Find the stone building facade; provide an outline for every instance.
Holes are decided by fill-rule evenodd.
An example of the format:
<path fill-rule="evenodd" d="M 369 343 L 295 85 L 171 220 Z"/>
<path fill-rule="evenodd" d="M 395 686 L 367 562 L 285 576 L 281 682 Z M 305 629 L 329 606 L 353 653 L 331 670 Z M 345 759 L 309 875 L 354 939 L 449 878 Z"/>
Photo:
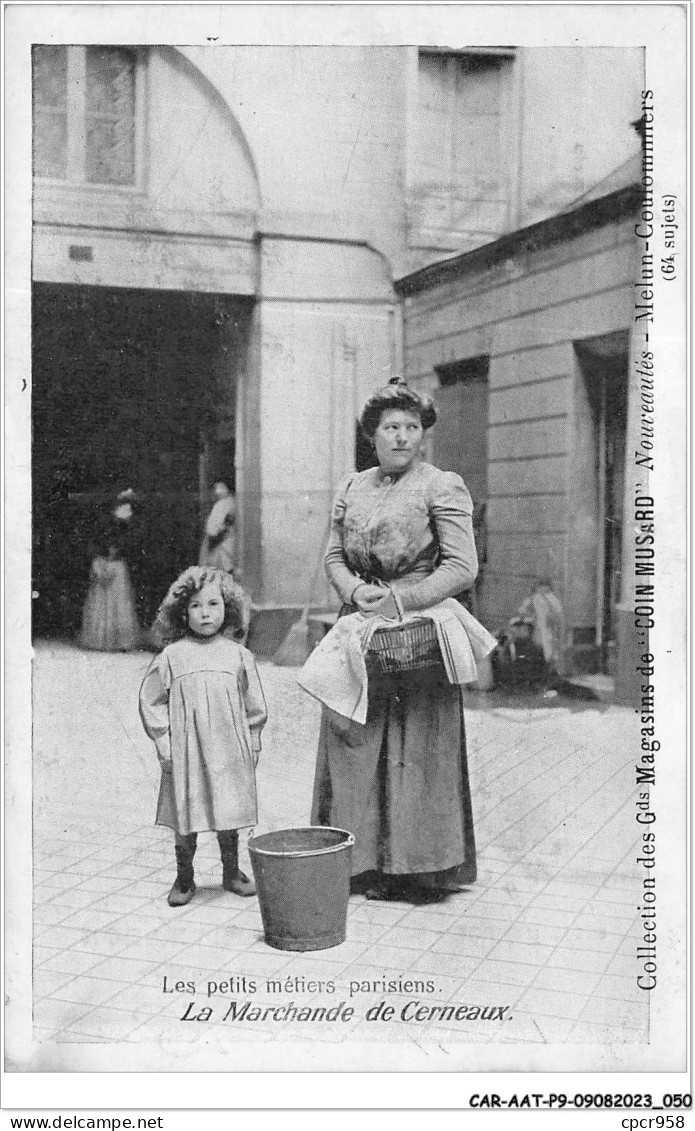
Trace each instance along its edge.
<path fill-rule="evenodd" d="M 479 595 L 480 614 L 486 623 L 502 627 L 541 577 L 549 579 L 564 605 L 570 645 L 566 660 L 569 669 L 618 673 L 634 596 L 633 488 L 625 455 L 629 423 L 637 398 L 631 353 L 636 279 L 641 276 L 635 227 L 642 188 L 635 184 L 503 237 L 486 246 L 413 273 L 396 283 L 404 302 L 405 372 L 410 383 L 433 394 L 444 410 L 431 442 L 433 462 L 461 471 L 478 506 L 484 505 L 485 553 Z"/>
<path fill-rule="evenodd" d="M 344 47 L 90 47 L 54 44 L 34 47 L 33 363 L 35 528 L 44 539 L 40 552 L 53 568 L 60 540 L 46 536 L 66 515 L 48 504 L 61 489 L 70 506 L 129 485 L 148 500 L 149 556 L 165 583 L 195 552 L 209 485 L 217 478 L 233 482 L 239 502 L 239 560 L 245 582 L 258 604 L 319 604 L 331 598 L 316 570 L 332 495 L 341 477 L 355 465 L 355 419 L 362 399 L 403 365 L 402 279 L 442 259 L 470 252 L 567 208 L 601 184 L 605 194 L 638 156 L 639 142 L 629 123 L 639 116 L 643 58 L 637 49 Z M 424 380 L 427 366 L 489 356 L 491 462 L 486 473 L 497 498 L 489 516 L 497 531 L 542 528 L 548 568 L 564 578 L 567 564 L 558 540 L 559 500 L 538 517 L 539 458 L 566 460 L 555 434 L 574 420 L 567 400 L 580 362 L 571 342 L 624 331 L 624 318 L 605 319 L 606 303 L 622 304 L 630 242 L 621 236 L 612 248 L 576 251 L 577 268 L 606 280 L 585 300 L 578 275 L 568 318 L 581 309 L 581 325 L 550 334 L 523 395 L 514 388 L 525 370 L 516 333 L 546 309 L 546 293 L 566 271 L 555 248 L 544 251 L 544 270 L 516 260 L 491 267 L 483 297 L 469 294 L 458 315 L 463 337 L 440 354 L 417 343 L 427 317 L 405 302 L 407 371 Z M 493 300 L 520 306 L 502 356 L 502 324 L 489 303 Z M 576 591 L 576 624 L 587 623 L 592 587 L 583 581 Z M 501 453 L 514 445 L 524 481 L 507 479 Z M 504 612 L 501 593 L 489 589 L 490 616 Z M 604 229 L 578 238 L 592 247 L 606 237 Z M 509 288 L 509 271 L 519 273 L 519 287 Z M 512 490 L 521 485 L 517 516 Z"/>

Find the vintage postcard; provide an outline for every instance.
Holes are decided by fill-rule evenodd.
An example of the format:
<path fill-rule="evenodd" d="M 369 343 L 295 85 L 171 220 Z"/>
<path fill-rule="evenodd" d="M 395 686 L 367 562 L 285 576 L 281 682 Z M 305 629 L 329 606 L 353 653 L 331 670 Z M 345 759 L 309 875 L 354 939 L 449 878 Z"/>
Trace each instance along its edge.
<path fill-rule="evenodd" d="M 687 4 L 221 5 L 5 4 L 6 144 L 6 473 L 5 1084 L 16 1106 L 30 1106 L 37 1071 L 48 1094 L 117 1107 L 122 1072 L 134 1107 L 173 1073 L 207 1072 L 209 1104 L 224 1107 L 228 1073 L 286 1073 L 277 1103 L 301 1073 L 340 1073 L 333 1099 L 351 1105 L 349 1073 L 392 1074 L 383 1094 L 422 1107 L 414 1073 L 439 1073 L 436 1104 L 474 1109 L 687 1108 L 687 883 L 686 490 Z"/>

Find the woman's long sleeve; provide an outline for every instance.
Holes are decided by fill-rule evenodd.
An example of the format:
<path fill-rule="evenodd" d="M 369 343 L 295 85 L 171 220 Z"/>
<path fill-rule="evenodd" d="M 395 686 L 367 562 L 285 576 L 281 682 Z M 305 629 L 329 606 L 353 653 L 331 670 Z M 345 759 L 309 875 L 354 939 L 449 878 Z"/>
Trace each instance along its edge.
<path fill-rule="evenodd" d="M 268 719 L 267 707 L 263 690 L 255 660 L 252 654 L 246 649 L 242 647 L 242 656 L 245 676 L 244 677 L 243 698 L 254 752 L 259 752 L 261 748 L 261 732 Z"/>
<path fill-rule="evenodd" d="M 436 532 L 439 545 L 438 565 L 430 575 L 411 586 L 395 586 L 406 612 L 428 608 L 446 598 L 454 596 L 470 588 L 475 580 L 479 568 L 474 539 L 472 521 L 473 506 L 470 494 L 461 477 L 454 473 L 449 472 L 442 474 L 428 501 L 428 507 Z"/>
<path fill-rule="evenodd" d="M 141 686 L 139 698 L 139 710 L 144 729 L 155 745 L 160 762 L 170 762 L 171 756 L 169 706 L 170 671 L 168 661 L 163 653 L 153 659 Z"/>
<path fill-rule="evenodd" d="M 324 559 L 325 570 L 329 580 L 344 603 L 349 603 L 356 588 L 361 583 L 361 579 L 349 569 L 346 563 L 343 547 L 343 524 L 346 508 L 346 493 L 354 477 L 350 475 L 340 485 L 333 505 L 329 537 Z"/>

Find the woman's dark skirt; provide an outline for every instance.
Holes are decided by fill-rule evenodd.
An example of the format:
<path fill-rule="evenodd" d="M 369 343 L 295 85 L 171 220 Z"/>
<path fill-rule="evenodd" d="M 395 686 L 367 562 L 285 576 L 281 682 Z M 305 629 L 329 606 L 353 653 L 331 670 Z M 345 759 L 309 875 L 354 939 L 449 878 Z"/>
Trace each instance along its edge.
<path fill-rule="evenodd" d="M 370 870 L 392 875 L 424 874 L 450 885 L 472 883 L 476 878 L 476 858 L 462 697 L 459 686 L 450 684 L 441 667 L 392 675 L 372 674 L 369 681 L 369 704 L 366 725 L 355 724 L 324 707 L 321 726 L 312 807 L 312 822 L 347 829 L 356 835 L 352 866 L 353 876 Z"/>

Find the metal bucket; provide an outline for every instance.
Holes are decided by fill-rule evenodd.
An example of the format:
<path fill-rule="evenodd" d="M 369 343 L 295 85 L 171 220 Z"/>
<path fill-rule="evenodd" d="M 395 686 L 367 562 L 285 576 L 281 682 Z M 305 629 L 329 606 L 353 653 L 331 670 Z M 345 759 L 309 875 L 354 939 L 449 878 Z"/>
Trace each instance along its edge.
<path fill-rule="evenodd" d="M 330 948 L 345 941 L 347 909 L 349 896 L 351 853 L 355 838 L 350 832 L 332 827 L 312 826 L 279 830 L 251 838 L 248 847 L 257 888 L 266 942 L 273 948 L 294 951 L 308 951 Z"/>

